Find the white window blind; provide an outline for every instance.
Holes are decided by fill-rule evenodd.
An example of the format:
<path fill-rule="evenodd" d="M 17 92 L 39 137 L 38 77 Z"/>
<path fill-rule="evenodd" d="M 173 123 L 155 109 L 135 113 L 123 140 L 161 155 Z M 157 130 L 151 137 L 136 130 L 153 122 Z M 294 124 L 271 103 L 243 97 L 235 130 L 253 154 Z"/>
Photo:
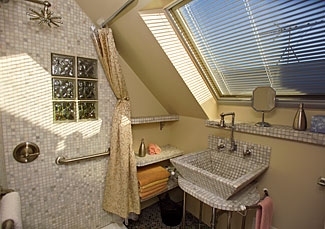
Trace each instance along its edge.
<path fill-rule="evenodd" d="M 199 57 L 205 62 L 215 84 L 219 90 L 220 96 L 241 96 L 250 95 L 257 86 L 272 86 L 276 91 L 277 95 L 302 95 L 325 96 L 325 1 L 310 0 L 306 1 L 300 0 L 289 1 L 279 0 L 272 1 L 268 0 L 194 0 L 180 7 L 174 7 L 174 17 L 186 24 L 181 27 L 188 32 L 192 44 L 196 47 Z"/>

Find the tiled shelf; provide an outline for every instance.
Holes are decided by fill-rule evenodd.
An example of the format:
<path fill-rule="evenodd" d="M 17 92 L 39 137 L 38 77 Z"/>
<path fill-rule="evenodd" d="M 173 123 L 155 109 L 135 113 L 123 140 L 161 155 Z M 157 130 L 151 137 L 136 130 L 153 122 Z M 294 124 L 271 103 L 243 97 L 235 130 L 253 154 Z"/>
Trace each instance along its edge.
<path fill-rule="evenodd" d="M 177 115 L 165 115 L 163 116 L 155 116 L 139 117 L 135 117 L 131 118 L 131 124 L 138 124 L 155 123 L 164 122 L 177 121 L 179 120 L 179 116 Z"/>
<path fill-rule="evenodd" d="M 172 158 L 183 155 L 183 151 L 171 145 L 161 146 L 161 153 L 159 154 L 152 155 L 146 154 L 146 156 L 144 157 L 140 157 L 136 155 L 137 166 L 140 167 L 152 164 L 171 159 Z M 167 186 L 167 189 L 159 193 L 157 193 L 154 197 L 144 198 L 146 199 L 141 199 L 141 202 L 148 200 L 175 188 L 179 186 L 178 185 L 177 179 L 174 175 L 169 178 Z"/>
<path fill-rule="evenodd" d="M 304 131 L 298 131 L 291 128 L 293 127 L 278 125 L 274 125 L 270 127 L 259 127 L 252 123 L 236 123 L 235 126 L 235 131 L 240 132 L 253 134 L 258 135 L 271 137 L 300 142 L 318 145 L 325 145 L 325 134 L 312 132 L 308 130 Z M 219 121 L 206 120 L 206 126 L 216 128 L 220 128 Z"/>
<path fill-rule="evenodd" d="M 139 167 L 148 165 L 156 163 L 173 158 L 179 156 L 183 155 L 183 151 L 178 149 L 175 147 L 170 145 L 166 145 L 161 147 L 161 153 L 159 154 L 152 155 L 146 154 L 146 156 L 144 157 L 140 157 L 136 155 L 137 166 Z"/>

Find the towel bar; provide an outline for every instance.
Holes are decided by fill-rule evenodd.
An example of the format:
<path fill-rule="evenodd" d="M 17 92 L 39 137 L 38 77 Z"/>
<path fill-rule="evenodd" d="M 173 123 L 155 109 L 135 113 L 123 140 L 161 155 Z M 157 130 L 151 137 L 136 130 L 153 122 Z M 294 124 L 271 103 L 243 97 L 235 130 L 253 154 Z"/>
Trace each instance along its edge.
<path fill-rule="evenodd" d="M 244 211 L 250 209 L 257 209 L 261 208 L 261 206 L 257 204 L 249 206 L 242 205 L 240 206 L 243 212 Z M 265 188 L 263 190 L 264 194 L 263 198 L 261 198 L 262 201 L 265 197 L 269 196 L 268 190 Z"/>
<path fill-rule="evenodd" d="M 242 216 L 242 222 L 241 229 L 245 229 L 246 219 L 247 214 L 247 210 L 254 209 L 261 209 L 261 206 L 258 204 L 254 204 L 256 205 L 246 206 L 242 206 L 242 210 L 244 211 L 244 214 L 242 214 L 239 212 Z M 268 196 L 269 196 L 268 190 L 265 187 L 263 190 L 264 194 L 263 198 L 260 200 L 262 200 Z"/>
<path fill-rule="evenodd" d="M 59 165 L 66 164 L 79 161 L 84 160 L 90 159 L 103 156 L 106 156 L 110 154 L 110 148 L 107 149 L 109 150 L 105 151 L 107 152 L 101 153 L 90 155 L 79 157 L 67 159 L 66 158 L 62 156 L 58 156 L 55 161 L 56 164 Z"/>

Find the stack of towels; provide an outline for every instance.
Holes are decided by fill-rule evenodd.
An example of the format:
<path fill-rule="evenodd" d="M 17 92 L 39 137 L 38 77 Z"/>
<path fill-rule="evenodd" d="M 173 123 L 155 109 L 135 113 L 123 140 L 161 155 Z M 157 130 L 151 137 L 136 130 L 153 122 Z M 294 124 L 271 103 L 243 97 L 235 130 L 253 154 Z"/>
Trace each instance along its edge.
<path fill-rule="evenodd" d="M 166 169 L 161 166 L 157 165 L 153 164 L 155 165 L 151 165 L 143 167 L 138 168 L 137 174 L 139 186 L 139 195 L 141 200 L 156 196 L 157 195 L 167 190 L 168 189 L 167 185 L 170 174 Z"/>

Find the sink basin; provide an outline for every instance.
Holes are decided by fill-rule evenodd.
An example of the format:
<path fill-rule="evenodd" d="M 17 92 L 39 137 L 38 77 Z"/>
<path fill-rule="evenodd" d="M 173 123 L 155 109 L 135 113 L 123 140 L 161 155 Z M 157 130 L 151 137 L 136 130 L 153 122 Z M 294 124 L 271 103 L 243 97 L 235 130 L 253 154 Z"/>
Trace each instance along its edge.
<path fill-rule="evenodd" d="M 209 150 L 184 155 L 176 158 L 171 159 L 172 164 L 173 164 L 183 178 L 192 183 L 224 199 L 228 199 L 258 177 L 265 171 L 266 171 L 269 165 L 269 161 L 265 160 L 261 159 L 260 155 L 257 155 L 258 159 L 252 155 L 245 157 L 238 153 L 232 153 L 225 151 L 227 150 L 220 151 L 213 149 L 207 149 Z M 266 158 L 269 160 L 269 156 Z M 256 156 L 257 152 L 255 152 Z"/>

